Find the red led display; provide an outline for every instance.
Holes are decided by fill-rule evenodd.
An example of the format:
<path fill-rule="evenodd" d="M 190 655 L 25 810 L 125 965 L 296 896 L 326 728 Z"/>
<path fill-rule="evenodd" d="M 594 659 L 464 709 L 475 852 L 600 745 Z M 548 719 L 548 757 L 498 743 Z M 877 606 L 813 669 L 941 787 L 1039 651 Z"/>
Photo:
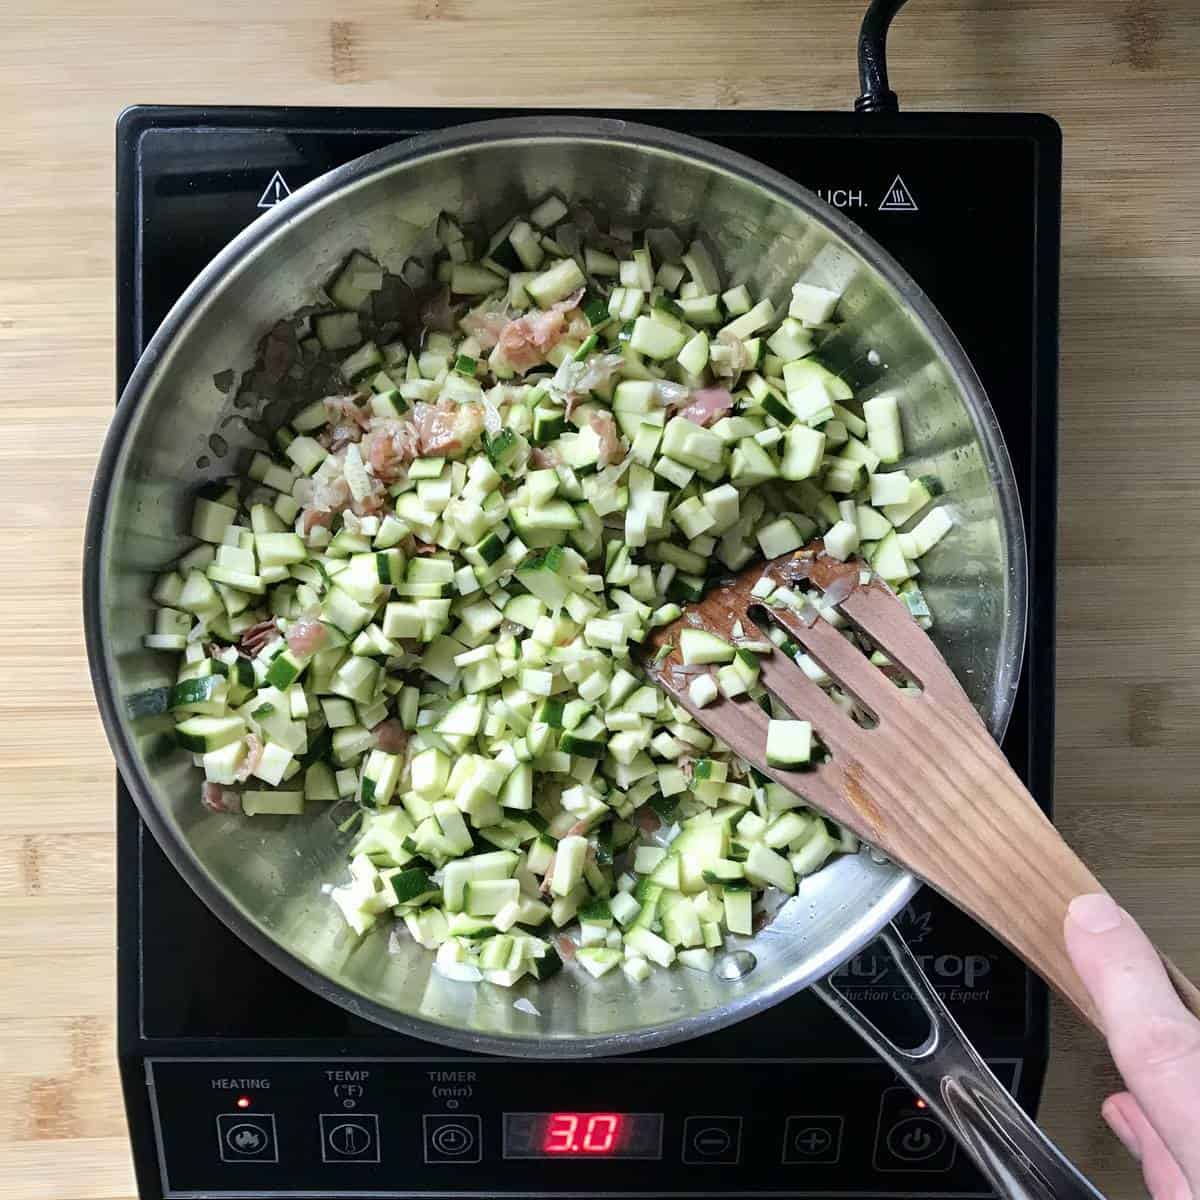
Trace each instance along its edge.
<path fill-rule="evenodd" d="M 573 1161 L 609 1159 L 657 1159 L 662 1156 L 662 1113 L 633 1113 L 564 1111 L 504 1113 L 503 1153 L 505 1158 Z"/>
<path fill-rule="evenodd" d="M 546 1154 L 610 1154 L 613 1150 L 622 1127 L 622 1115 L 613 1113 L 554 1113 L 548 1115 L 542 1149 Z"/>

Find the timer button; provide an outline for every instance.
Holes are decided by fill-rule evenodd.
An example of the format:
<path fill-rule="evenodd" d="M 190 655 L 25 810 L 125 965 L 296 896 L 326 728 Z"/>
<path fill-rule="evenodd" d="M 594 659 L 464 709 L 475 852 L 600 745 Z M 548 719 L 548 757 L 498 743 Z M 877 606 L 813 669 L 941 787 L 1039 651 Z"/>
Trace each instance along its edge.
<path fill-rule="evenodd" d="M 455 1113 L 451 1114 L 427 1114 L 423 1116 L 424 1134 L 424 1156 L 426 1164 L 469 1163 L 479 1163 L 482 1157 L 481 1117 L 477 1115 Z"/>
<path fill-rule="evenodd" d="M 731 1116 L 693 1116 L 685 1119 L 682 1153 L 682 1163 L 692 1165 L 736 1164 L 740 1159 L 742 1118 Z"/>

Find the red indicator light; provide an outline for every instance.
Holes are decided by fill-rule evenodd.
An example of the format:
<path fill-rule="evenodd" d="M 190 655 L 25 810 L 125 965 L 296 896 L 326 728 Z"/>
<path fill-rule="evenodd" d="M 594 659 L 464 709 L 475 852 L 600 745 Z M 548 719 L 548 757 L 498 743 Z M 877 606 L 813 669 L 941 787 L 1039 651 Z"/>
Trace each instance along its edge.
<path fill-rule="evenodd" d="M 928 1106 L 927 1102 L 923 1099 L 917 1097 L 915 1101 L 915 1106 L 919 1109 L 926 1109 Z"/>
<path fill-rule="evenodd" d="M 251 1099 L 246 1096 L 239 1096 L 236 1101 L 237 1108 L 245 1110 L 251 1106 Z"/>
<path fill-rule="evenodd" d="M 611 1113 L 551 1113 L 546 1125 L 543 1151 L 548 1154 L 607 1154 L 612 1152 L 622 1125 L 622 1115 Z"/>

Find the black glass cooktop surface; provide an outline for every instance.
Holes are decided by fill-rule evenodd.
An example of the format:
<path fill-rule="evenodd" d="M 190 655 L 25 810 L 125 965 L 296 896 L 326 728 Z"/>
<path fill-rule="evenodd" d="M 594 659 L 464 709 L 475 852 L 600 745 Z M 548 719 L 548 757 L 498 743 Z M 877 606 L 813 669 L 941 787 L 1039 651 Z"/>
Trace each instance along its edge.
<path fill-rule="evenodd" d="M 800 995 L 733 1028 L 638 1058 L 570 1064 L 485 1059 L 392 1034 L 318 997 L 257 957 L 212 916 L 171 868 L 121 786 L 118 797 L 121 1055 L 139 1185 L 144 1196 L 735 1195 L 985 1195 L 986 1185 L 914 1099 L 814 997 Z M 1045 808 L 1050 807 L 1052 780 L 1057 295 L 1060 145 L 1054 122 L 1035 116 L 932 114 L 860 117 L 848 114 L 641 111 L 610 114 L 711 138 L 799 180 L 863 226 L 911 272 L 952 326 L 978 370 L 1003 427 L 1022 497 L 1030 551 L 1032 609 L 1026 662 L 1004 750 Z M 424 130 L 512 113 L 480 110 L 204 109 L 162 107 L 129 109 L 117 126 L 118 381 L 122 386 L 148 339 L 191 278 L 240 230 L 300 185 L 361 154 Z M 1046 1001 L 1043 986 L 986 932 L 926 890 L 902 916 L 899 926 L 967 1032 L 1028 1107 L 1036 1103 L 1046 1059 Z M 903 987 L 881 951 L 871 947 L 841 970 L 837 981 L 890 1031 L 900 1029 Z"/>

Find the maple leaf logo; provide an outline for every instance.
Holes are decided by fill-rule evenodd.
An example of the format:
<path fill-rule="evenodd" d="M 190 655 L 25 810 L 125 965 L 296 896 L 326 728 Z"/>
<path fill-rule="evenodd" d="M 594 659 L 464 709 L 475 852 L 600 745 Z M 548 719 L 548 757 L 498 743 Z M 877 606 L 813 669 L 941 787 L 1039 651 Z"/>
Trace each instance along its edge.
<path fill-rule="evenodd" d="M 913 903 L 909 903 L 896 920 L 897 928 L 907 943 L 911 946 L 919 945 L 929 937 L 932 932 L 932 914 L 929 910 L 918 911 Z"/>

